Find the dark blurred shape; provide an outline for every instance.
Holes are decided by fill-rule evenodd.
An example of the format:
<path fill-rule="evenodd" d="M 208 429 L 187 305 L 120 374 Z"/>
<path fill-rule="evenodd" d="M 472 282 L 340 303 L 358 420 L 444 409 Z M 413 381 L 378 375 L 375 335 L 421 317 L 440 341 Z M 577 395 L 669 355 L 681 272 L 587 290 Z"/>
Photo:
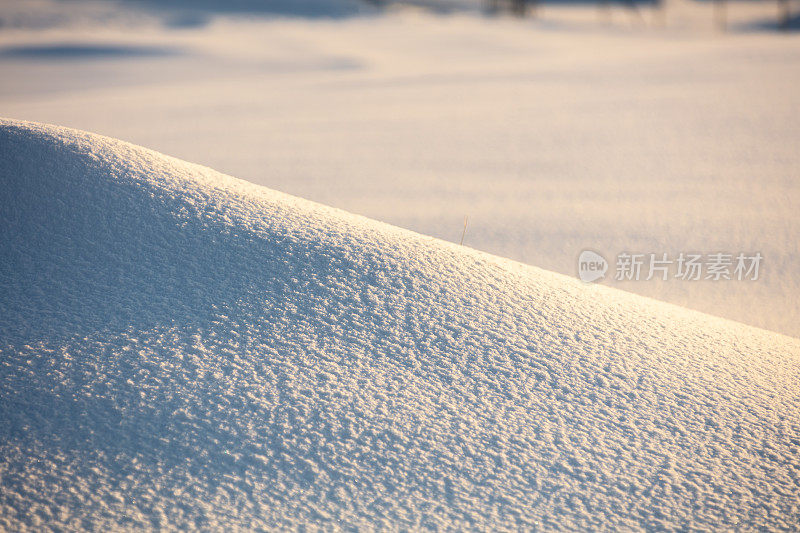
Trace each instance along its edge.
<path fill-rule="evenodd" d="M 638 11 L 638 6 L 642 5 L 657 6 L 662 5 L 662 0 L 484 0 L 485 11 L 491 15 L 500 13 L 506 11 L 520 17 L 528 15 L 535 15 L 537 7 L 542 4 L 559 4 L 563 5 L 574 4 L 596 4 L 601 9 L 606 9 L 613 4 L 618 4 L 629 8 L 636 16 L 641 17 Z"/>
<path fill-rule="evenodd" d="M 779 12 L 777 21 L 773 18 L 765 19 L 741 26 L 737 29 L 756 31 L 773 31 L 778 30 L 786 32 L 795 32 L 800 31 L 800 13 L 792 14 L 789 10 L 787 5 L 785 8 L 780 4 L 783 3 L 779 0 Z"/>
<path fill-rule="evenodd" d="M 794 18 L 791 16 L 789 0 L 778 0 L 779 10 L 779 14 L 778 27 L 784 30 L 797 29 L 798 25 L 800 22 L 800 16 L 795 16 Z"/>
<path fill-rule="evenodd" d="M 512 13 L 518 16 L 524 16 L 527 14 L 529 7 L 533 8 L 538 3 L 537 0 L 488 0 L 487 5 L 487 12 L 491 14 L 497 13 L 504 9 L 508 9 Z"/>
<path fill-rule="evenodd" d="M 760 20 L 752 23 L 736 24 L 737 29 L 754 30 L 779 30 L 788 31 L 800 29 L 800 15 L 792 15 L 791 11 L 790 0 L 777 0 L 777 21 L 774 17 L 767 20 Z M 714 23 L 720 31 L 727 31 L 729 27 L 728 9 L 729 10 L 728 0 L 708 0 L 712 3 Z M 697 0 L 703 2 L 707 0 Z"/>
<path fill-rule="evenodd" d="M 51 43 L 50 44 L 9 46 L 0 49 L 0 57 L 30 59 L 80 59 L 103 58 L 148 57 L 169 56 L 179 54 L 179 50 L 168 47 L 121 45 L 109 44 L 75 43 Z"/>
<path fill-rule="evenodd" d="M 351 16 L 359 13 L 359 7 L 365 3 L 360 0 L 119 0 L 120 4 L 136 9 L 145 9 L 163 17 L 166 24 L 173 27 L 192 27 L 205 25 L 210 18 L 216 15 L 246 15 L 279 16 L 311 18 L 335 18 Z"/>

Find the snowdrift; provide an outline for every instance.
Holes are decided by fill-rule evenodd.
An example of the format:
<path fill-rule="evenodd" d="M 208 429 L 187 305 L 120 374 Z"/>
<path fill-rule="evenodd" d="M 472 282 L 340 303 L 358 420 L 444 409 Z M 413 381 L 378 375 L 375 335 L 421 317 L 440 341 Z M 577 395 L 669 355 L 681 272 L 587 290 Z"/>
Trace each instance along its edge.
<path fill-rule="evenodd" d="M 795 529 L 800 522 L 800 346 L 798 340 L 539 270 L 275 192 L 113 139 L 57 127 L 7 120 L 0 121 L 0 428 L 0 529 L 283 528 L 318 525 L 328 528 L 499 529 Z"/>

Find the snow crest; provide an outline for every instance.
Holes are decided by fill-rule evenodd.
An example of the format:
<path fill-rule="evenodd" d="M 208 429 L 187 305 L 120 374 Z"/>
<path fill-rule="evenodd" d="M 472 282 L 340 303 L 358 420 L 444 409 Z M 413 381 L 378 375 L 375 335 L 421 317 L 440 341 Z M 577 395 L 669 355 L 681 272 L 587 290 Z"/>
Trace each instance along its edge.
<path fill-rule="evenodd" d="M 58 127 L 2 119 L 0 126 L 0 428 L 0 529 L 294 528 L 319 524 L 327 529 L 796 529 L 800 515 L 800 341 L 604 287 L 585 286 L 572 279 L 409 232 L 257 186 L 120 141 Z"/>

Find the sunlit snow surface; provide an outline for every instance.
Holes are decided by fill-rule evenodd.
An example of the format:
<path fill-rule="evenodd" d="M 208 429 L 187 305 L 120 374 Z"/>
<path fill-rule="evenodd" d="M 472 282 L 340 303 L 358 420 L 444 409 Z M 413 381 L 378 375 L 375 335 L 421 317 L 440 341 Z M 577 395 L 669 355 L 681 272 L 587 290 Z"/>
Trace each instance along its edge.
<path fill-rule="evenodd" d="M 800 519 L 800 341 L 604 287 L 582 285 L 577 281 L 298 199 L 112 139 L 61 128 L 5 120 L 0 123 L 0 392 L 0 529 L 230 528 L 329 527 L 612 529 L 795 529 Z"/>
<path fill-rule="evenodd" d="M 0 116 L 64 125 L 124 139 L 276 189 L 450 241 L 460 240 L 465 215 L 470 216 L 465 245 L 574 277 L 578 255 L 585 247 L 603 253 L 613 266 L 603 283 L 800 338 L 800 32 L 775 32 L 776 1 L 727 1 L 730 32 L 714 30 L 711 1 L 666 0 L 664 16 L 642 7 L 640 20 L 615 2 L 605 17 L 593 2 L 543 2 L 536 19 L 488 18 L 479 15 L 480 0 L 414 0 L 414 4 L 461 5 L 466 9 L 445 14 L 395 6 L 382 13 L 345 0 L 118 0 L 114 2 L 43 0 L 0 0 Z M 678 257 L 679 253 L 763 253 L 764 259 L 758 282 L 613 281 L 615 255 L 622 251 Z M 318 17 L 299 19 L 266 16 L 294 4 L 317 7 Z M 790 0 L 792 12 L 800 12 L 799 0 Z"/>

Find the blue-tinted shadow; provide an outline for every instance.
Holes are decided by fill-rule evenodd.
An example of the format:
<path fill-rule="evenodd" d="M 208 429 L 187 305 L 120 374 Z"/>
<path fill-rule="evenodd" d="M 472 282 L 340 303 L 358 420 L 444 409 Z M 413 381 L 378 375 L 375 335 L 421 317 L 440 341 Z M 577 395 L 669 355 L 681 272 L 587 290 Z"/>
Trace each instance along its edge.
<path fill-rule="evenodd" d="M 49 43 L 47 44 L 8 46 L 0 49 L 0 57 L 27 59 L 89 59 L 96 58 L 157 57 L 177 55 L 181 52 L 177 49 L 168 47 L 80 43 Z"/>

